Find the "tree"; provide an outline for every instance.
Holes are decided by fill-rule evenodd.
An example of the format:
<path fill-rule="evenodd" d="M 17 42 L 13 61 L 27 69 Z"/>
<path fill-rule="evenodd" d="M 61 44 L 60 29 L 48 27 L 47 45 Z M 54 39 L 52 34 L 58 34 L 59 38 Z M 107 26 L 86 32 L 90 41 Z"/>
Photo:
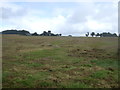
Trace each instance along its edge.
<path fill-rule="evenodd" d="M 87 32 L 87 34 L 85 34 L 87 38 L 89 36 L 89 32 Z"/>
<path fill-rule="evenodd" d="M 87 32 L 88 37 L 89 36 L 89 32 Z"/>
<path fill-rule="evenodd" d="M 72 35 L 67 35 L 70 37 L 72 37 Z"/>
<path fill-rule="evenodd" d="M 36 32 L 31 35 L 33 36 L 38 36 L 38 34 Z"/>
<path fill-rule="evenodd" d="M 43 36 L 48 36 L 48 34 L 45 30 L 43 33 Z"/>
<path fill-rule="evenodd" d="M 113 34 L 109 32 L 107 33 L 108 32 L 104 32 L 102 33 L 98 36 L 103 37 L 117 37 L 117 35 L 118 34 L 114 33 Z"/>
<path fill-rule="evenodd" d="M 15 30 L 11 29 L 13 30 L 8 30 L 2 31 L 2 34 L 13 34 L 26 35 L 30 35 L 29 31 L 23 30 Z"/>
<path fill-rule="evenodd" d="M 114 32 L 113 37 L 117 37 L 117 34 L 115 33 Z"/>
<path fill-rule="evenodd" d="M 102 37 L 102 33 L 100 33 L 99 36 Z"/>
<path fill-rule="evenodd" d="M 62 34 L 59 34 L 59 36 L 62 36 Z"/>
<path fill-rule="evenodd" d="M 56 34 L 56 36 L 59 36 L 59 34 Z"/>
<path fill-rule="evenodd" d="M 93 31 L 91 34 L 92 38 L 95 34 Z"/>
<path fill-rule="evenodd" d="M 88 36 L 88 34 L 84 34 L 86 35 L 87 38 Z"/>
<path fill-rule="evenodd" d="M 50 29 L 48 32 L 49 33 L 51 33 Z"/>
<path fill-rule="evenodd" d="M 25 35 L 30 36 L 31 35 L 28 31 L 24 30 L 19 30 L 18 33 L 22 35 Z"/>
<path fill-rule="evenodd" d="M 97 32 L 96 37 L 101 35 L 98 33 Z"/>
<path fill-rule="evenodd" d="M 48 34 L 48 36 L 51 36 L 51 31 L 49 29 Z"/>

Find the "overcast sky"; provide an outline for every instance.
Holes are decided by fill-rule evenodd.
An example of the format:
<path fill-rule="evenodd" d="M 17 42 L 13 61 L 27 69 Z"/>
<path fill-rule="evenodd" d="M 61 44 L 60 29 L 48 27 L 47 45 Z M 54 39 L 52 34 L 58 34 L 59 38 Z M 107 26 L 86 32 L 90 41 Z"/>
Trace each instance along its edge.
<path fill-rule="evenodd" d="M 44 31 L 46 31 L 50 30 L 54 33 L 60 33 L 63 35 L 70 35 L 70 34 L 74 36 L 83 36 L 88 32 L 92 32 L 92 31 L 97 33 L 105 32 L 118 33 L 118 3 L 114 2 L 70 2 L 3 2 L 5 3 L 0 3 L 0 21 L 2 20 L 2 22 L 0 22 L 0 32 L 1 31 L 9 29 L 16 29 L 20 30 L 22 29 L 27 30 L 31 33 L 32 33 L 36 32 L 40 34 L 41 33 Z"/>

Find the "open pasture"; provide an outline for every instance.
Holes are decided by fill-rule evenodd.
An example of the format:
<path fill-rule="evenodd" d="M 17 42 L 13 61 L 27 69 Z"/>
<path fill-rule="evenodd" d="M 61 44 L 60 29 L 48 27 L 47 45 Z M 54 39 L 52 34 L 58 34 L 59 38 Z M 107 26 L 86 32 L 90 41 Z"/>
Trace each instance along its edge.
<path fill-rule="evenodd" d="M 3 71 L 2 77 L 3 81 L 3 88 L 118 88 L 118 38 L 112 37 L 68 37 L 44 36 L 29 36 L 9 35 L 3 35 L 2 39 L 3 41 L 2 45 L 3 45 L 2 59 Z"/>

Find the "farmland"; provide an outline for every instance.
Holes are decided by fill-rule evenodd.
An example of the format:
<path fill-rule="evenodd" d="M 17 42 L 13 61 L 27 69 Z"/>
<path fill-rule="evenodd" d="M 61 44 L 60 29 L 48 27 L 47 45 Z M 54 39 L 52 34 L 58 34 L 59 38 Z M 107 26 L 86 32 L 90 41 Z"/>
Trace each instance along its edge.
<path fill-rule="evenodd" d="M 5 88 L 118 88 L 118 38 L 116 37 L 70 37 L 44 36 L 30 36 L 10 35 L 3 35 L 2 40 L 3 40 L 2 47 L 3 45 L 2 55 L 3 53 L 2 59 L 3 71 L 2 76 L 2 87 Z"/>

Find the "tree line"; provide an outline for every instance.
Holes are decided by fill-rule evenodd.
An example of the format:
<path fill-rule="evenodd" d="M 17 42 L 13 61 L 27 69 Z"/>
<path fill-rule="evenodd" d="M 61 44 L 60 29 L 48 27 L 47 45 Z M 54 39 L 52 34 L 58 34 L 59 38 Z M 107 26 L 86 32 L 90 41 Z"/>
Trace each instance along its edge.
<path fill-rule="evenodd" d="M 115 33 L 111 34 L 113 33 L 108 32 L 98 33 L 92 32 L 90 33 L 88 32 L 85 34 L 87 38 L 89 36 L 95 37 L 93 36 L 100 37 L 117 37 L 117 34 Z M 120 33 L 119 36 L 120 38 Z"/>
<path fill-rule="evenodd" d="M 48 32 L 44 31 L 43 32 L 42 34 L 37 34 L 37 32 L 36 32 L 30 35 L 35 36 L 61 36 L 63 34 L 57 34 L 51 33 L 50 29 Z"/>
<path fill-rule="evenodd" d="M 62 34 L 57 34 L 51 33 L 50 29 L 48 32 L 44 31 L 42 32 L 44 33 L 38 34 L 36 33 L 38 32 L 32 33 L 28 32 L 30 31 L 24 30 L 7 30 L 0 32 L 3 34 L 16 34 L 30 36 L 62 36 Z"/>
<path fill-rule="evenodd" d="M 62 34 L 55 34 L 50 31 L 52 30 L 48 30 L 48 33 L 47 31 L 43 31 L 43 33 L 39 34 L 37 32 L 31 33 L 29 31 L 25 30 L 15 30 L 11 29 L 13 30 L 5 30 L 0 33 L 5 34 L 16 34 L 30 36 L 62 36 Z M 117 34 L 115 33 L 111 34 L 113 33 L 108 32 L 98 33 L 92 32 L 90 33 L 88 32 L 84 35 L 87 37 L 91 36 L 94 37 L 94 36 L 97 37 L 117 37 Z M 120 37 L 120 33 L 118 36 Z M 73 35 L 69 35 L 67 36 L 71 36 Z"/>
<path fill-rule="evenodd" d="M 30 35 L 29 31 L 23 30 L 5 30 L 0 33 L 5 34 L 13 34 L 26 35 Z"/>

